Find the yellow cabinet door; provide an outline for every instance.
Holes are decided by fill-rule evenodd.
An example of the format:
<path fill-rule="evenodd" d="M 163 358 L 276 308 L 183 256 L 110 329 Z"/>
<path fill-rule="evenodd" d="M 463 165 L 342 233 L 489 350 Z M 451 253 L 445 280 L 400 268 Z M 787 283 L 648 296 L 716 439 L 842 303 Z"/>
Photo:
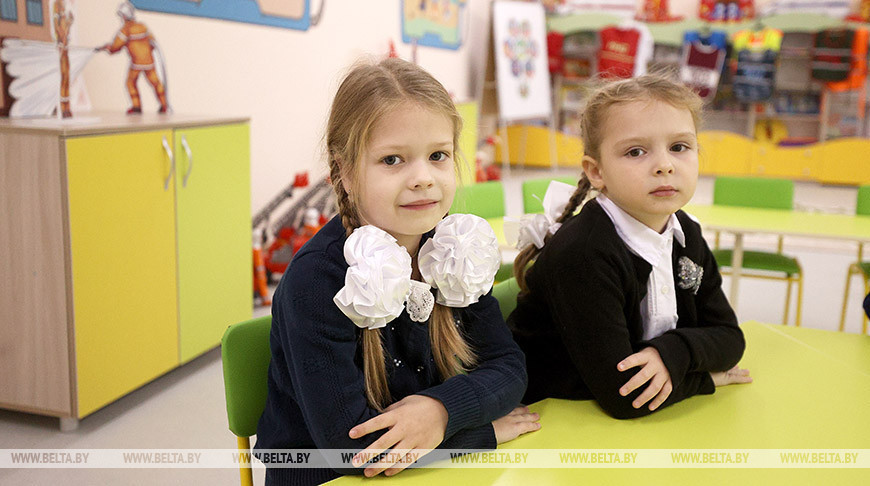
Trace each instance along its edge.
<path fill-rule="evenodd" d="M 765 176 L 810 180 L 817 175 L 820 149 L 817 145 L 812 145 L 792 147 L 780 147 L 772 144 L 759 142 L 755 148 L 751 162 L 751 174 Z"/>
<path fill-rule="evenodd" d="M 820 165 L 818 180 L 824 183 L 861 185 L 870 183 L 870 164 L 867 159 L 867 155 L 870 151 L 870 140 L 857 138 L 844 138 L 823 143 L 820 148 L 824 155 Z"/>
<path fill-rule="evenodd" d="M 218 345 L 227 325 L 251 318 L 253 305 L 249 140 L 249 128 L 247 123 L 175 130 L 177 170 L 177 210 L 180 361 L 185 362 Z"/>
<path fill-rule="evenodd" d="M 67 140 L 66 147 L 73 302 L 77 399 L 77 417 L 83 417 L 176 366 L 178 362 L 177 297 L 175 238 L 175 195 L 171 180 L 165 185 L 171 174 L 171 160 L 163 147 L 164 139 L 171 148 L 171 131 L 155 131 L 142 133 L 73 138 Z"/>
<path fill-rule="evenodd" d="M 753 141 L 745 137 L 725 131 L 706 131 L 699 133 L 698 138 L 700 150 L 699 157 L 700 173 L 707 175 L 745 175 L 749 174 L 750 161 L 752 154 Z"/>

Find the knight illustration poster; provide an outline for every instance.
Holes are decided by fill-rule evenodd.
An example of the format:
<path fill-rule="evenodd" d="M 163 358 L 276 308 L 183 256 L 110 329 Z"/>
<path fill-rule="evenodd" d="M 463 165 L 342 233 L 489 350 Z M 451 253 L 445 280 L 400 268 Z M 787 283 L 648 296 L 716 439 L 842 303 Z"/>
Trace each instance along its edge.
<path fill-rule="evenodd" d="M 298 30 L 307 30 L 319 22 L 326 0 L 130 0 L 137 9 L 166 13 L 210 18 Z M 316 10 L 312 10 L 313 3 Z"/>
<path fill-rule="evenodd" d="M 551 93 L 546 48 L 546 29 L 544 7 L 539 3 L 500 1 L 493 3 L 493 46 L 496 63 L 496 77 L 498 88 L 499 118 L 504 121 L 511 121 L 541 118 L 546 119 L 551 115 Z"/>
<path fill-rule="evenodd" d="M 465 18 L 466 10 L 466 0 L 402 0 L 402 39 L 406 44 L 414 42 L 418 45 L 455 50 L 461 46 L 463 31 L 467 29 Z"/>

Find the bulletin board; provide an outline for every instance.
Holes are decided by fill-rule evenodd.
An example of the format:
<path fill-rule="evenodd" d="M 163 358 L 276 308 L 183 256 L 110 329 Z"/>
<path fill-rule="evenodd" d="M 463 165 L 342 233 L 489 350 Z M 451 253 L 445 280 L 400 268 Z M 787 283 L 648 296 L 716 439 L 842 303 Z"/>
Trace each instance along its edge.
<path fill-rule="evenodd" d="M 508 1 L 499 1 L 493 4 L 493 51 L 495 59 L 496 78 L 498 89 L 498 102 L 499 120 L 510 121 L 536 119 L 549 119 L 552 111 L 551 92 L 546 47 L 546 27 L 544 7 L 539 3 Z"/>

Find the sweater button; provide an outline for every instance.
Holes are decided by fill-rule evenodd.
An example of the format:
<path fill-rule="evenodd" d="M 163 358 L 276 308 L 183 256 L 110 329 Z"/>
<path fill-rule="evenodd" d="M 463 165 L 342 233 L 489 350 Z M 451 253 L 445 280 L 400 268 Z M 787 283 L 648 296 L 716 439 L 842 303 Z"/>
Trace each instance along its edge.
<path fill-rule="evenodd" d="M 416 368 L 416 372 L 419 373 L 423 372 L 425 368 L 421 365 Z"/>

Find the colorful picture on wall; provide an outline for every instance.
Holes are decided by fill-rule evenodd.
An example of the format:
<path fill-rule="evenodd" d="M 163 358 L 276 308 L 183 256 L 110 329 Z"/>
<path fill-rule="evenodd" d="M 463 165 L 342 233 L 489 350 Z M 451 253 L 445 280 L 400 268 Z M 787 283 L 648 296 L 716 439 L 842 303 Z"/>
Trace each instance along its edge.
<path fill-rule="evenodd" d="M 418 45 L 455 50 L 462 45 L 462 31 L 464 27 L 464 16 L 466 0 L 402 0 L 402 41 L 409 44 L 414 42 Z"/>
<path fill-rule="evenodd" d="M 499 117 L 505 121 L 525 120 L 550 117 L 552 104 L 546 47 L 546 26 L 543 6 L 537 3 L 501 1 L 493 4 L 493 13 L 494 51 L 496 63 L 496 77 L 498 88 Z"/>
<path fill-rule="evenodd" d="M 136 9 L 183 15 L 203 17 L 298 30 L 307 30 L 319 22 L 326 0 L 131 0 Z M 316 10 L 312 10 L 312 4 L 316 5 Z"/>

